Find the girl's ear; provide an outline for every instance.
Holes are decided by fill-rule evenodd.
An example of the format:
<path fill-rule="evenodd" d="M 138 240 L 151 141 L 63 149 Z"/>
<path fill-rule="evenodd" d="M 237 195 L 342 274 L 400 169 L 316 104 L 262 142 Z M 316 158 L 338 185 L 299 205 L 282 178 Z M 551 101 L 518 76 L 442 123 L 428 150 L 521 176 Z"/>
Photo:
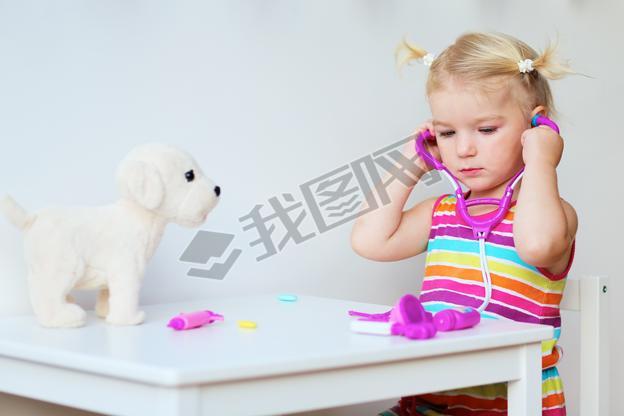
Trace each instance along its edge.
<path fill-rule="evenodd" d="M 537 114 L 541 113 L 544 116 L 548 116 L 548 110 L 545 106 L 541 105 L 539 105 L 534 108 L 531 113 L 531 117 L 529 118 L 532 118 Z"/>

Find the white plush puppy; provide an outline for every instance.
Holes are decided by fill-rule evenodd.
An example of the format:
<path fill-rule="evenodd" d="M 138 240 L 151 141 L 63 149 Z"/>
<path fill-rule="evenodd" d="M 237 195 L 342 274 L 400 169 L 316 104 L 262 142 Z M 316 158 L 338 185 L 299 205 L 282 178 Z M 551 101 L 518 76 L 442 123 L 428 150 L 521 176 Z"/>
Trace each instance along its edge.
<path fill-rule="evenodd" d="M 187 153 L 169 146 L 158 144 L 146 144 L 131 151 L 119 166 L 117 177 L 121 198 L 114 204 L 98 207 L 64 208 L 49 208 L 30 215 L 8 196 L 0 201 L 0 208 L 12 223 L 25 232 L 25 255 L 28 266 L 28 283 L 31 303 L 38 322 L 45 327 L 76 327 L 84 325 L 86 318 L 85 310 L 68 300 L 71 289 L 99 289 L 96 305 L 96 314 L 111 323 L 121 325 L 140 324 L 145 318 L 138 304 L 140 287 L 146 265 L 157 247 L 167 223 L 172 222 L 185 226 L 196 227 L 202 224 L 219 199 L 220 188 L 204 175 L 194 160 Z"/>

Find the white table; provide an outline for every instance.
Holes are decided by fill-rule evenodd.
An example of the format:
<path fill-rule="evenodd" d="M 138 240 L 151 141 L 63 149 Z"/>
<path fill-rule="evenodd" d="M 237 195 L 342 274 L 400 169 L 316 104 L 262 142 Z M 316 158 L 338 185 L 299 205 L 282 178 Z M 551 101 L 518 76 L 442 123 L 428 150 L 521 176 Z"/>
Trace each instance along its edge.
<path fill-rule="evenodd" d="M 0 319 L 0 391 L 103 413 L 121 415 L 270 415 L 318 409 L 509 380 L 509 416 L 541 415 L 541 341 L 552 337 L 552 327 L 488 320 L 469 330 L 441 334 L 428 341 L 411 341 L 404 338 L 354 334 L 349 329 L 348 309 L 383 313 L 389 307 L 330 299 L 302 296 L 295 303 L 281 303 L 274 294 L 257 296 L 146 306 L 147 320 L 143 325 L 132 327 L 112 327 L 90 315 L 87 326 L 79 329 L 43 329 L 30 316 Z M 208 309 L 224 314 L 226 321 L 193 330 L 176 332 L 164 325 L 176 313 Z M 259 324 L 256 330 L 238 329 L 237 320 L 253 320 Z"/>

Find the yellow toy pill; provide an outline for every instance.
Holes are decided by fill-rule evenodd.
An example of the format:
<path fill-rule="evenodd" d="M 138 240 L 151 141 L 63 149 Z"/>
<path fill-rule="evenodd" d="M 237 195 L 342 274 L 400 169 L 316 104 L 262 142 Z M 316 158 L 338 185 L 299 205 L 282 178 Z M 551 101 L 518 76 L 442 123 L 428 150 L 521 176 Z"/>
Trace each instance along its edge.
<path fill-rule="evenodd" d="M 238 323 L 239 328 L 254 329 L 257 327 L 257 323 L 252 321 L 239 320 Z"/>

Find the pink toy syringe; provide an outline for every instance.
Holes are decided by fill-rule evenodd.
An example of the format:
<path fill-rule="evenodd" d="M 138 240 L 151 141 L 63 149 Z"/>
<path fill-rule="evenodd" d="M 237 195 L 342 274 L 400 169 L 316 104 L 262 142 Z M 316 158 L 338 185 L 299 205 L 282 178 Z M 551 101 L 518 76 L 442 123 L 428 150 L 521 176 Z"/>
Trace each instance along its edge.
<path fill-rule="evenodd" d="M 218 321 L 223 321 L 224 317 L 221 315 L 208 310 L 199 311 L 188 313 L 181 313 L 170 320 L 167 326 L 177 330 L 186 330 L 195 328 Z"/>

